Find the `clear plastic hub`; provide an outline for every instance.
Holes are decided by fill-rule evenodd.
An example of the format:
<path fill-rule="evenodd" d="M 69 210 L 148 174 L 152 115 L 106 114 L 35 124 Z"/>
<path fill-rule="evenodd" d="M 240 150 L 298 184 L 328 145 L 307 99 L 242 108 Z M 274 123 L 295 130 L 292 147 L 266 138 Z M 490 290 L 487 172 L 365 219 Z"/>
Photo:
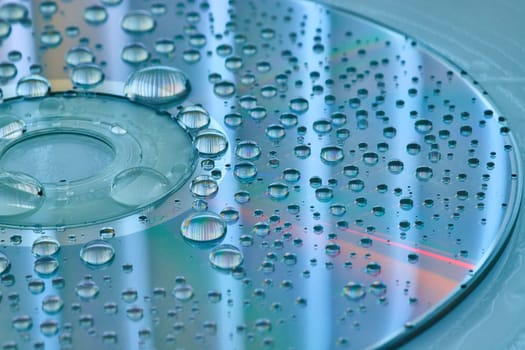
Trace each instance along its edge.
<path fill-rule="evenodd" d="M 181 186 L 194 171 L 196 152 L 190 136 L 168 113 L 160 113 L 150 108 L 120 98 L 102 95 L 94 97 L 72 94 L 58 94 L 40 99 L 16 99 L 5 102 L 2 106 L 0 121 L 0 168 L 6 180 L 2 182 L 0 190 L 5 198 L 0 216 L 3 225 L 38 227 L 73 226 L 105 221 L 125 215 L 158 201 Z"/>

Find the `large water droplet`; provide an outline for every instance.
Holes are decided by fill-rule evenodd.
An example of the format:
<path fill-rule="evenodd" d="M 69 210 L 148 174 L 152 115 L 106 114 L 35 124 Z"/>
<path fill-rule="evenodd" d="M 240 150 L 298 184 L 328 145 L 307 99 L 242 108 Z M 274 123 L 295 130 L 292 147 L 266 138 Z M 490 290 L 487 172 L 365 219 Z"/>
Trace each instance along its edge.
<path fill-rule="evenodd" d="M 60 296 L 54 295 L 47 295 L 42 301 L 42 309 L 45 313 L 50 314 L 50 315 L 55 314 L 61 311 L 64 305 L 64 302 Z"/>
<path fill-rule="evenodd" d="M 82 247 L 80 251 L 80 257 L 83 262 L 91 266 L 101 266 L 110 262 L 113 260 L 115 253 L 113 246 L 107 242 L 103 240 L 94 240 L 89 242 Z"/>
<path fill-rule="evenodd" d="M 4 172 L 0 174 L 0 216 L 7 216 L 18 215 L 28 213 L 38 209 L 44 201 L 44 194 L 42 185 L 35 179 L 22 173 L 14 173 Z"/>
<path fill-rule="evenodd" d="M 105 76 L 102 68 L 98 65 L 91 63 L 83 63 L 75 66 L 72 70 L 70 77 L 71 80 L 76 87 L 87 89 L 95 87 L 103 82 Z"/>
<path fill-rule="evenodd" d="M 232 245 L 227 244 L 223 244 L 214 248 L 209 255 L 209 260 L 213 267 L 217 268 L 221 270 L 230 270 L 237 267 L 242 263 L 243 259 L 243 255 L 241 251 L 236 247 Z"/>
<path fill-rule="evenodd" d="M 124 205 L 133 207 L 147 204 L 165 195 L 169 188 L 169 182 L 163 174 L 151 168 L 143 167 L 135 167 L 123 171 L 115 176 L 111 188 L 111 197 L 116 201 Z"/>
<path fill-rule="evenodd" d="M 200 212 L 191 215 L 182 222 L 181 227 L 181 234 L 187 239 L 198 242 L 205 242 L 214 241 L 222 238 L 226 232 L 226 224 L 219 215 L 211 212 Z"/>
<path fill-rule="evenodd" d="M 165 66 L 154 66 L 141 69 L 133 73 L 128 79 L 125 85 L 124 91 L 126 96 L 133 100 L 150 104 L 161 104 L 173 102 L 181 99 L 189 93 L 190 87 L 189 81 L 183 72 L 177 69 Z"/>
<path fill-rule="evenodd" d="M 121 28 L 125 31 L 136 34 L 148 32 L 154 30 L 156 23 L 154 19 L 149 12 L 140 10 L 130 12 L 124 16 L 121 22 Z"/>
<path fill-rule="evenodd" d="M 56 254 L 60 248 L 60 244 L 55 238 L 48 236 L 41 236 L 34 241 L 32 245 L 32 254 L 37 257 L 44 256 L 50 256 Z"/>
<path fill-rule="evenodd" d="M 195 145 L 201 156 L 205 156 L 210 157 L 218 156 L 224 153 L 228 146 L 228 141 L 225 135 L 221 132 L 217 130 L 213 129 L 207 129 L 201 131 L 196 135 L 195 140 Z"/>
<path fill-rule="evenodd" d="M 45 96 L 50 90 L 50 84 L 48 80 L 40 75 L 33 74 L 28 76 L 22 77 L 18 82 L 16 88 L 16 95 L 27 98 L 32 98 Z"/>

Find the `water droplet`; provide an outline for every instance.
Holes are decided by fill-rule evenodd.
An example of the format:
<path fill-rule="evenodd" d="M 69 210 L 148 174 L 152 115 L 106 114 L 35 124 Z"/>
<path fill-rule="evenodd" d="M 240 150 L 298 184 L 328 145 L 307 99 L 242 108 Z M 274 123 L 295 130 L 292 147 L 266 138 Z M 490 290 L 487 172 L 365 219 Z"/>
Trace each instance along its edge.
<path fill-rule="evenodd" d="M 386 294 L 387 288 L 386 284 L 385 284 L 382 282 L 378 281 L 374 281 L 370 286 L 370 288 L 369 289 L 372 294 L 376 296 L 382 296 Z"/>
<path fill-rule="evenodd" d="M 190 106 L 187 106 L 181 109 L 177 115 L 177 120 L 183 125 L 187 128 L 192 131 L 197 130 L 204 128 L 208 126 L 210 122 L 210 117 L 207 111 L 202 107 L 198 105 L 194 105 Z"/>
<path fill-rule="evenodd" d="M 417 120 L 414 125 L 415 125 L 415 129 L 420 133 L 425 134 L 429 133 L 432 130 L 433 126 L 433 125 L 431 121 L 426 119 L 420 119 L 422 120 Z"/>
<path fill-rule="evenodd" d="M 261 154 L 261 150 L 259 146 L 256 142 L 252 141 L 242 141 L 237 144 L 235 151 L 236 156 L 244 160 L 254 160 L 258 159 Z"/>
<path fill-rule="evenodd" d="M 97 297 L 99 292 L 99 288 L 95 282 L 93 280 L 89 279 L 85 279 L 76 285 L 75 290 L 76 295 L 80 298 L 84 300 L 88 300 L 93 299 Z"/>
<path fill-rule="evenodd" d="M 367 152 L 363 154 L 362 159 L 365 164 L 369 166 L 373 166 L 377 164 L 379 160 L 379 156 L 377 153 L 373 152 Z"/>
<path fill-rule="evenodd" d="M 218 156 L 224 153 L 228 146 L 228 141 L 225 135 L 221 132 L 217 130 L 213 129 L 206 129 L 201 131 L 196 135 L 194 143 L 201 156 L 213 157 Z"/>
<path fill-rule="evenodd" d="M 143 167 L 135 167 L 123 171 L 115 176 L 111 188 L 111 197 L 116 201 L 124 205 L 132 207 L 136 206 L 145 205 L 162 197 L 169 189 L 169 182 L 163 174 L 151 168 Z"/>
<path fill-rule="evenodd" d="M 39 8 L 41 14 L 45 17 L 49 17 L 53 15 L 57 12 L 58 8 L 57 2 L 53 1 L 44 1 L 40 3 Z"/>
<path fill-rule="evenodd" d="M 290 110 L 297 113 L 303 113 L 307 111 L 309 107 L 309 104 L 307 100 L 303 98 L 295 98 L 290 101 L 289 106 Z"/>
<path fill-rule="evenodd" d="M 40 36 L 40 42 L 41 42 L 43 46 L 52 47 L 56 47 L 61 44 L 62 40 L 62 36 L 60 32 L 54 29 L 49 28 L 42 32 Z"/>
<path fill-rule="evenodd" d="M 142 319 L 143 317 L 144 312 L 143 308 L 136 306 L 132 306 L 134 307 L 128 308 L 126 311 L 126 317 L 132 321 L 138 321 Z"/>
<path fill-rule="evenodd" d="M 404 163 L 402 161 L 398 160 L 393 160 L 395 161 L 390 161 L 387 166 L 388 166 L 388 170 L 393 174 L 399 174 L 403 171 L 404 167 Z"/>
<path fill-rule="evenodd" d="M 24 214 L 37 210 L 43 202 L 44 198 L 43 186 L 35 179 L 22 173 L 14 173 L 4 172 L 0 174 L 0 198 L 3 198 L 0 202 L 0 216 L 8 216 Z"/>
<path fill-rule="evenodd" d="M 134 43 L 126 46 L 122 49 L 121 58 L 124 62 L 131 64 L 138 64 L 142 63 L 146 61 L 150 58 L 150 53 L 142 43 Z"/>
<path fill-rule="evenodd" d="M 15 139 L 21 136 L 25 132 L 26 128 L 25 123 L 15 117 L 7 116 L 2 116 L 0 119 L 0 139 L 5 139 L 9 140 L 11 139 Z"/>
<path fill-rule="evenodd" d="M 219 190 L 218 185 L 216 181 L 211 177 L 207 175 L 200 175 L 193 179 L 190 186 L 190 190 L 192 194 L 198 197 L 208 197 L 213 195 Z"/>
<path fill-rule="evenodd" d="M 32 254 L 37 257 L 46 256 L 50 256 L 56 254 L 60 248 L 60 244 L 55 238 L 48 236 L 41 236 L 34 241 L 32 245 Z"/>
<path fill-rule="evenodd" d="M 181 227 L 181 234 L 187 239 L 198 242 L 206 242 L 219 240 L 226 234 L 226 224 L 219 215 L 211 212 L 200 212 L 191 215 L 182 222 Z"/>
<path fill-rule="evenodd" d="M 189 81 L 184 73 L 177 69 L 165 66 L 154 66 L 141 69 L 133 73 L 128 79 L 125 85 L 124 91 L 126 96 L 130 99 L 149 104 L 161 104 L 173 102 L 182 99 L 189 93 L 190 87 Z"/>
<path fill-rule="evenodd" d="M 284 127 L 279 124 L 271 124 L 265 129 L 265 133 L 268 138 L 273 141 L 277 141 L 282 139 L 285 137 L 286 133 Z"/>
<path fill-rule="evenodd" d="M 59 326 L 57 321 L 49 319 L 44 321 L 40 324 L 40 330 L 43 335 L 49 337 L 53 336 L 57 334 L 59 330 Z"/>
<path fill-rule="evenodd" d="M 341 249 L 339 245 L 335 243 L 330 243 L 325 246 L 325 252 L 327 255 L 332 257 L 340 254 Z"/>
<path fill-rule="evenodd" d="M 237 219 L 238 221 L 240 215 L 238 210 L 232 207 L 225 207 L 220 213 L 220 215 L 227 224 L 231 224 L 237 222 Z"/>
<path fill-rule="evenodd" d="M 0 80 L 5 80 L 3 81 L 9 80 L 13 78 L 17 75 L 17 70 L 16 66 L 12 63 L 8 62 L 1 62 L 0 65 Z"/>
<path fill-rule="evenodd" d="M 42 301 L 42 309 L 45 313 L 50 314 L 50 315 L 55 314 L 61 311 L 64 305 L 63 301 L 59 296 L 55 295 L 47 295 Z"/>
<path fill-rule="evenodd" d="M 184 283 L 175 286 L 172 292 L 173 296 L 178 300 L 183 301 L 187 301 L 193 298 L 194 293 L 191 285 Z"/>
<path fill-rule="evenodd" d="M 341 147 L 337 146 L 326 146 L 321 149 L 320 157 L 323 162 L 328 165 L 334 165 L 338 163 L 344 159 L 344 151 Z"/>
<path fill-rule="evenodd" d="M 236 128 L 242 125 L 243 121 L 242 115 L 238 113 L 229 113 L 224 116 L 224 121 L 225 125 L 231 128 Z"/>
<path fill-rule="evenodd" d="M 230 270 L 237 267 L 242 263 L 244 258 L 242 252 L 236 247 L 232 245 L 227 244 L 223 244 L 214 248 L 209 255 L 209 260 L 213 267 L 217 268 L 221 270 Z"/>
<path fill-rule="evenodd" d="M 343 290 L 343 294 L 349 299 L 353 300 L 357 300 L 361 299 L 365 296 L 366 292 L 366 290 L 364 286 L 360 283 L 354 282 L 349 282 L 348 284 L 344 286 Z"/>
<path fill-rule="evenodd" d="M 175 49 L 175 43 L 173 40 L 165 38 L 160 38 L 155 41 L 155 46 L 154 44 L 155 50 L 156 52 L 162 54 L 168 54 L 172 53 Z"/>
<path fill-rule="evenodd" d="M 369 262 L 366 266 L 366 272 L 371 275 L 375 276 L 379 274 L 381 271 L 381 266 L 379 263 L 375 262 Z"/>
<path fill-rule="evenodd" d="M 94 54 L 87 48 L 83 47 L 76 47 L 68 50 L 65 57 L 65 60 L 68 65 L 73 66 L 84 63 L 90 63 L 94 62 L 95 58 Z"/>
<path fill-rule="evenodd" d="M 416 176 L 419 180 L 426 181 L 432 178 L 433 174 L 432 168 L 424 166 L 422 167 L 418 167 L 416 170 Z"/>
<path fill-rule="evenodd" d="M 47 276 L 53 274 L 58 269 L 59 265 L 59 264 L 58 260 L 52 257 L 48 256 L 44 256 L 39 258 L 34 262 L 34 271 L 40 275 Z"/>
<path fill-rule="evenodd" d="M 2 19 L 0 19 L 0 39 L 4 39 L 6 38 L 10 35 L 11 31 L 11 25 L 6 21 Z"/>
<path fill-rule="evenodd" d="M 105 76 L 103 71 L 101 67 L 95 64 L 89 63 L 77 64 L 73 69 L 71 73 L 70 78 L 75 86 L 80 88 L 89 89 L 95 87 L 103 82 Z"/>
<path fill-rule="evenodd" d="M 234 175 L 239 181 L 244 182 L 250 182 L 254 181 L 256 176 L 257 176 L 257 170 L 256 165 L 250 162 L 239 162 L 241 163 L 237 163 L 234 167 Z"/>
<path fill-rule="evenodd" d="M 149 12 L 141 10 L 132 11 L 124 16 L 121 22 L 121 28 L 125 31 L 135 34 L 143 33 L 153 31 L 156 25 L 155 19 L 153 18 Z"/>
<path fill-rule="evenodd" d="M 85 8 L 83 16 L 84 20 L 89 24 L 94 25 L 98 25 L 103 23 L 107 20 L 108 16 L 108 14 L 106 10 L 103 6 L 97 5 L 92 5 L 94 6 L 89 6 Z"/>
<path fill-rule="evenodd" d="M 7 256 L 4 253 L 0 252 L 0 275 L 1 275 L 8 271 L 11 265 L 11 263 Z"/>
<path fill-rule="evenodd" d="M 201 57 L 200 52 L 196 49 L 188 49 L 190 50 L 185 50 L 183 53 L 183 58 L 185 62 L 190 64 L 195 63 L 199 61 Z"/>
<path fill-rule="evenodd" d="M 28 282 L 28 290 L 33 294 L 38 294 L 42 293 L 45 289 L 45 283 L 43 280 L 39 279 L 33 279 Z"/>
<path fill-rule="evenodd" d="M 21 78 L 17 83 L 16 90 L 16 94 L 21 97 L 30 98 L 41 97 L 47 95 L 51 87 L 49 81 L 45 78 L 39 75 L 33 74 Z"/>
<path fill-rule="evenodd" d="M 33 322 L 31 316 L 27 315 L 16 316 L 12 321 L 12 325 L 14 329 L 20 332 L 24 332 L 30 330 L 33 324 Z"/>
<path fill-rule="evenodd" d="M 267 192 L 270 197 L 271 198 L 275 200 L 282 200 L 288 197 L 289 193 L 289 190 L 287 185 L 282 183 L 273 183 L 268 186 L 267 191 Z"/>
<path fill-rule="evenodd" d="M 214 93 L 219 97 L 223 98 L 227 98 L 232 96 L 235 94 L 236 90 L 234 83 L 227 81 L 222 81 L 215 83 L 213 89 Z"/>
<path fill-rule="evenodd" d="M 96 267 L 104 265 L 112 261 L 115 255 L 115 251 L 112 245 L 107 242 L 103 240 L 94 240 L 87 243 L 81 248 L 80 253 L 80 257 L 82 261 L 90 266 L 96 266 Z"/>
<path fill-rule="evenodd" d="M 26 19 L 28 15 L 28 11 L 26 7 L 20 4 L 12 2 L 4 3 L 0 8 L 0 18 L 9 22 L 17 22 Z"/>

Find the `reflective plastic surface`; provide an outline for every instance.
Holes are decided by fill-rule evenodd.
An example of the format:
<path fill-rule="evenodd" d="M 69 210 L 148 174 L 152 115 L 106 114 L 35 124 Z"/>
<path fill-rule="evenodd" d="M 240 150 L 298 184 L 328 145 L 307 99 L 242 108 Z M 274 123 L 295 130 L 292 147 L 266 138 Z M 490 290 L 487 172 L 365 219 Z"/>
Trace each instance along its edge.
<path fill-rule="evenodd" d="M 2 231 L 3 246 L 0 267 L 2 275 L 2 345 L 78 348 L 96 343 L 118 348 L 193 348 L 256 348 L 261 347 L 313 349 L 341 347 L 366 348 L 404 339 L 451 306 L 487 267 L 506 240 L 517 208 L 519 188 L 517 159 L 506 121 L 465 75 L 404 36 L 346 13 L 308 2 L 289 1 L 184 3 L 107 2 L 106 7 L 92 5 L 81 11 L 73 2 L 57 3 L 59 11 L 50 15 L 37 6 L 26 8 L 39 39 L 36 43 L 20 7 L 1 7 L 11 32 L 2 45 L 2 53 L 16 58 L 10 45 L 27 43 L 22 60 L 15 60 L 16 73 L 7 61 L 0 69 L 8 84 L 3 88 L 4 96 L 24 95 L 27 104 L 48 99 L 46 80 L 33 77 L 14 83 L 31 72 L 47 78 L 53 92 L 76 88 L 79 94 L 101 99 L 96 92 L 126 95 L 174 117 L 191 136 L 199 157 L 197 170 L 180 190 L 142 211 L 116 221 L 76 228 L 62 225 L 55 229 L 23 230 L 9 227 Z M 29 202 L 37 208 L 41 171 L 33 173 L 32 181 L 7 174 L 0 191 L 22 190 L 15 193 L 17 200 L 36 193 L 37 200 Z M 28 132 L 22 119 L 10 116 L 1 132 L 8 140 Z M 23 214 L 6 211 L 4 225 Z M 100 148 L 77 139 L 90 152 L 100 153 Z M 61 145 L 71 143 L 69 136 L 52 139 Z M 74 58 L 69 50 L 80 45 L 90 52 L 77 50 Z M 1 157 L 13 158 L 15 149 Z M 159 180 L 146 184 L 154 189 Z"/>

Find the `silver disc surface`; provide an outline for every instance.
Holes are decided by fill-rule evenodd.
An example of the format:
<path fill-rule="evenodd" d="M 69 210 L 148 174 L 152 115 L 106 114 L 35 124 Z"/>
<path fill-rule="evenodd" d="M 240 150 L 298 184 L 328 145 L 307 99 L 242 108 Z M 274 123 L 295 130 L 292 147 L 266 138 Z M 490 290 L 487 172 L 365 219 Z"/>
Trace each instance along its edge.
<path fill-rule="evenodd" d="M 165 2 L 104 0 L 98 5 L 65 1 L 5 2 L 0 5 L 0 79 L 3 99 L 0 108 L 0 345 L 4 348 L 89 349 L 95 346 L 119 349 L 312 349 L 393 347 L 408 339 L 450 309 L 471 290 L 495 260 L 508 239 L 519 206 L 521 185 L 517 150 L 505 118 L 468 74 L 413 39 L 359 16 L 308 1 L 294 0 Z"/>

